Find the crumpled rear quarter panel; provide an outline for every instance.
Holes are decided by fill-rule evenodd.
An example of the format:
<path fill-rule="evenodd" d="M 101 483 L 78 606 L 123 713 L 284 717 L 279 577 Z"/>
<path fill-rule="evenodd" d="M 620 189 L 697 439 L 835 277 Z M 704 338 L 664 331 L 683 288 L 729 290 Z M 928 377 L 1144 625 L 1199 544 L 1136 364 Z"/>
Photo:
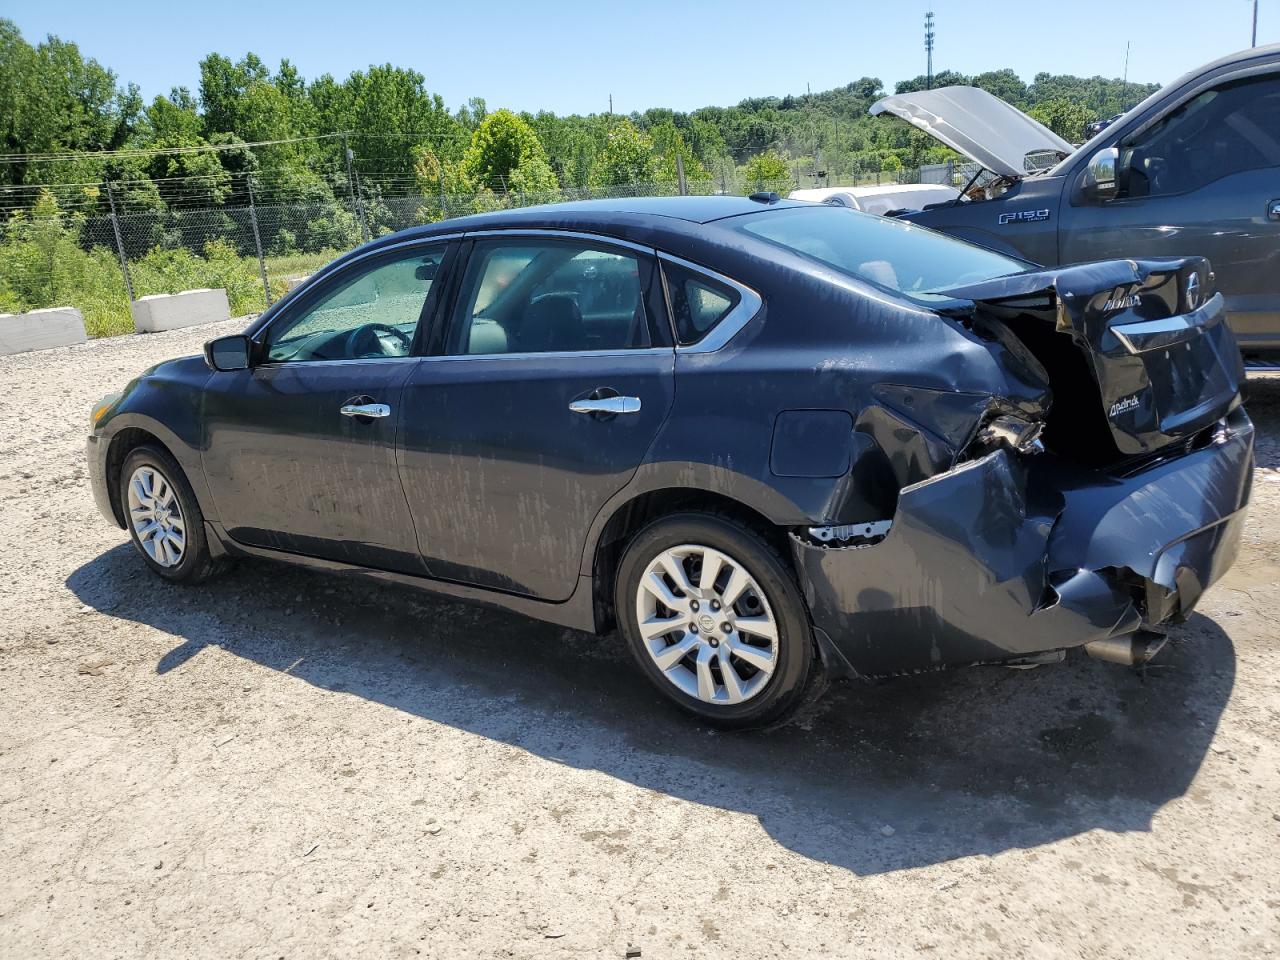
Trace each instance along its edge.
<path fill-rule="evenodd" d="M 1002 450 L 901 490 L 889 535 L 872 546 L 829 547 L 792 537 L 793 552 L 816 625 L 827 633 L 859 674 L 876 676 L 1030 656 L 1137 629 L 1146 622 L 1189 611 L 1205 588 L 1224 572 L 1235 555 L 1251 480 L 1253 428 L 1241 410 L 1234 412 L 1228 434 L 1210 446 L 1123 479 L 1092 471 L 1066 469 L 1052 457 L 1020 458 Z"/>

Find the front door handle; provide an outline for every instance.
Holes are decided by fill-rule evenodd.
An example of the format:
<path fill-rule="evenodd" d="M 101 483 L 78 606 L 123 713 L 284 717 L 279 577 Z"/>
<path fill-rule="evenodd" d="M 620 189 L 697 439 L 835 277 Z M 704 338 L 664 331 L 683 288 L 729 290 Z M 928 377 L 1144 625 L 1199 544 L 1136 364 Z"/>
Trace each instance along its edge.
<path fill-rule="evenodd" d="M 1275 221 L 1280 221 L 1280 199 L 1273 199 L 1268 203 L 1267 210 L 1268 219 Z"/>
<path fill-rule="evenodd" d="M 606 415 L 629 414 L 639 413 L 642 406 L 641 401 L 638 397 L 624 396 L 610 396 L 596 399 L 591 398 L 576 400 L 570 403 L 569 408 L 573 413 Z"/>
<path fill-rule="evenodd" d="M 362 418 L 384 418 L 390 415 L 391 409 L 389 405 L 378 403 L 347 403 L 340 408 L 340 412 L 343 416 Z"/>

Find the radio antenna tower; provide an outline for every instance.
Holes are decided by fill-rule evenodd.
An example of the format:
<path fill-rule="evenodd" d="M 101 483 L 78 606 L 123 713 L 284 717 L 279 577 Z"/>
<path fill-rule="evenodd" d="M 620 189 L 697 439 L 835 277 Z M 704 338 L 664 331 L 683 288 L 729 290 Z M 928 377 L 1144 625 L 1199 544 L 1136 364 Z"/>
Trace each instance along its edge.
<path fill-rule="evenodd" d="M 931 89 L 933 84 L 933 64 L 932 60 L 934 45 L 934 15 L 932 11 L 928 11 L 925 16 L 925 40 L 924 44 L 927 56 L 926 89 Z"/>

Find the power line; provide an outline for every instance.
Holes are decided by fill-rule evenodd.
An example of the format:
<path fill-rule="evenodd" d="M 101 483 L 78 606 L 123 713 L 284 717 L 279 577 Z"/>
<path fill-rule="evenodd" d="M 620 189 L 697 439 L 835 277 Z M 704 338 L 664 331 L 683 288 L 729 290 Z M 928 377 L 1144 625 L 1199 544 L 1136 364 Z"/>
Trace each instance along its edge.
<path fill-rule="evenodd" d="M 186 147 L 125 149 L 104 151 L 71 152 L 59 154 L 12 154 L 0 155 L 0 162 L 11 163 L 59 162 L 67 161 L 178 155 L 225 151 L 340 138 L 347 135 L 341 132 L 318 135 L 243 143 L 213 144 Z"/>

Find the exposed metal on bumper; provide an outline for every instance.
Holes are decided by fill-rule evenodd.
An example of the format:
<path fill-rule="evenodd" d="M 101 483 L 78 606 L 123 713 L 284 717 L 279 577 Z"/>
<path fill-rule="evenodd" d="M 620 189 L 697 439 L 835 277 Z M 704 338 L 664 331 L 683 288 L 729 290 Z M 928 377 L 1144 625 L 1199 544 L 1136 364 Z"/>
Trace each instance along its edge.
<path fill-rule="evenodd" d="M 1204 589 L 1230 567 L 1238 549 L 1253 469 L 1253 426 L 1238 408 L 1212 444 L 1123 478 L 1073 467 L 1053 457 L 1018 458 L 1002 450 L 902 490 L 890 533 L 877 545 L 857 549 L 818 545 L 793 537 L 792 547 L 815 624 L 829 635 L 859 673 L 874 676 L 1022 657 L 1120 635 L 1191 611 Z"/>

